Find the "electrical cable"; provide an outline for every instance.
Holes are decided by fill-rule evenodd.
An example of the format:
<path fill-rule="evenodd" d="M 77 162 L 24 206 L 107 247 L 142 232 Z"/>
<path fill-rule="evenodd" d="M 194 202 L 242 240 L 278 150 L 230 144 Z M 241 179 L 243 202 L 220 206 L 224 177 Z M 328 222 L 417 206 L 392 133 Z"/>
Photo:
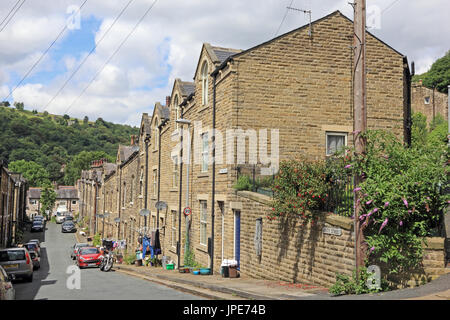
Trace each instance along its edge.
<path fill-rule="evenodd" d="M 4 30 L 9 23 L 15 15 L 25 2 L 27 0 L 23 0 L 23 2 L 19 5 L 14 12 L 9 18 L 6 22 L 4 26 L 0 29 L 0 33 Z"/>

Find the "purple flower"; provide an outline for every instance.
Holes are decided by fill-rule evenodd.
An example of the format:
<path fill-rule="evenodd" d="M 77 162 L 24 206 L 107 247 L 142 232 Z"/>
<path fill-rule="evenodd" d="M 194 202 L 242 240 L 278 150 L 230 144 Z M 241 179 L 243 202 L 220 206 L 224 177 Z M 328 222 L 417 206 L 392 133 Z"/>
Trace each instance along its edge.
<path fill-rule="evenodd" d="M 401 199 L 403 200 L 403 202 L 408 209 L 408 203 L 406 199 L 405 198 Z"/>
<path fill-rule="evenodd" d="M 400 221 L 399 224 L 401 227 L 403 225 L 403 221 Z"/>
<path fill-rule="evenodd" d="M 366 202 L 366 205 L 370 205 L 373 201 L 374 200 L 370 200 Z"/>
<path fill-rule="evenodd" d="M 408 210 L 408 213 L 412 213 L 412 210 Z"/>
<path fill-rule="evenodd" d="M 375 249 L 374 245 L 370 250 L 370 252 L 373 252 Z"/>
<path fill-rule="evenodd" d="M 362 222 L 363 218 L 364 220 L 367 215 L 365 214 L 363 215 L 362 216 L 361 214 L 360 219 Z"/>
<path fill-rule="evenodd" d="M 354 189 L 353 192 L 356 192 L 362 190 L 360 189 L 362 188 L 358 187 Z"/>
<path fill-rule="evenodd" d="M 389 204 L 389 202 L 385 202 L 384 207 L 384 208 L 388 208 L 387 207 Z"/>
<path fill-rule="evenodd" d="M 350 169 L 352 165 L 350 163 L 348 166 L 347 164 L 344 168 L 348 169 L 349 167 Z"/>
<path fill-rule="evenodd" d="M 382 224 L 379 230 L 379 234 L 384 227 L 385 227 L 388 222 L 388 218 L 386 218 Z"/>

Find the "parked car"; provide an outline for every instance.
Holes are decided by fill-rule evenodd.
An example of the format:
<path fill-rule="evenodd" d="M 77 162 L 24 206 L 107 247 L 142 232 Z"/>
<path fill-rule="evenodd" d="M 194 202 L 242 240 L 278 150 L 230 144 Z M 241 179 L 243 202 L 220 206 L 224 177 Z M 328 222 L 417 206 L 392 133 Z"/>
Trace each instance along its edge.
<path fill-rule="evenodd" d="M 77 243 L 72 247 L 71 248 L 71 253 L 70 255 L 73 261 L 74 260 L 77 258 L 78 251 L 81 250 L 79 249 L 85 247 L 89 247 L 89 244 L 87 243 Z"/>
<path fill-rule="evenodd" d="M 31 251 L 35 251 L 39 257 L 40 255 L 40 250 L 39 246 L 35 243 L 27 242 L 29 243 L 24 244 L 24 248 L 25 246 L 29 252 Z"/>
<path fill-rule="evenodd" d="M 61 232 L 62 231 L 63 233 L 70 232 L 76 232 L 77 230 L 74 223 L 71 221 L 67 221 L 62 224 Z"/>
<path fill-rule="evenodd" d="M 69 221 L 73 221 L 74 220 L 72 216 L 65 216 L 64 221 L 64 222 Z"/>
<path fill-rule="evenodd" d="M 44 231 L 44 223 L 41 221 L 34 221 L 31 228 L 31 232 L 40 232 Z"/>
<path fill-rule="evenodd" d="M 39 269 L 40 267 L 40 256 L 36 253 L 38 252 L 33 251 L 29 251 L 29 253 L 33 263 L 33 270 Z"/>
<path fill-rule="evenodd" d="M 40 249 L 40 240 L 36 239 L 32 239 L 27 242 L 29 243 L 36 243 L 39 247 Z"/>
<path fill-rule="evenodd" d="M 64 222 L 65 216 L 62 212 L 57 212 L 56 215 L 56 223 L 60 224 Z"/>
<path fill-rule="evenodd" d="M 15 277 L 12 275 L 8 275 L 3 267 L 0 266 L 0 300 L 15 300 L 15 289 L 13 288 L 12 281 Z"/>
<path fill-rule="evenodd" d="M 100 256 L 102 255 L 101 251 L 96 247 L 84 247 L 80 248 L 80 251 L 77 257 L 77 265 L 80 269 L 86 267 L 99 267 L 101 262 Z"/>
<path fill-rule="evenodd" d="M 32 282 L 33 278 L 33 263 L 30 256 L 29 251 L 25 248 L 8 248 L 4 249 L 0 249 L 0 264 L 5 270 L 7 274 L 14 275 L 15 278 L 21 278 L 25 279 L 29 282 Z"/>
<path fill-rule="evenodd" d="M 42 216 L 36 216 L 33 218 L 33 222 L 36 221 L 40 221 L 44 223 L 45 223 L 45 218 Z"/>

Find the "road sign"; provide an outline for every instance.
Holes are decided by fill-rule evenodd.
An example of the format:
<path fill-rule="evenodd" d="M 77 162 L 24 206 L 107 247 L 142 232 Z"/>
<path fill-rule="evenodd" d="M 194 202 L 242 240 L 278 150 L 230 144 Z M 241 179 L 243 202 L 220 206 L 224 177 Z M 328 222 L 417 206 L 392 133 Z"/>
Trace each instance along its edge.
<path fill-rule="evenodd" d="M 155 205 L 156 209 L 163 210 L 167 208 L 167 203 L 166 203 L 163 201 L 157 201 Z"/>
<path fill-rule="evenodd" d="M 185 216 L 189 216 L 191 213 L 191 208 L 189 207 L 187 207 L 183 209 L 183 212 Z"/>
<path fill-rule="evenodd" d="M 139 214 L 142 216 L 148 216 L 150 213 L 151 212 L 147 209 L 144 209 L 140 210 Z"/>

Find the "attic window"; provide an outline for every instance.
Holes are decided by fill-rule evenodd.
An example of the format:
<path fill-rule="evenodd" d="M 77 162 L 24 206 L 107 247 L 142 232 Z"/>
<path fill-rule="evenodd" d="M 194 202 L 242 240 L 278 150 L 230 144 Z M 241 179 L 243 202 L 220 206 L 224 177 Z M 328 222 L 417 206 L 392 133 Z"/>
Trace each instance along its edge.
<path fill-rule="evenodd" d="M 424 103 L 426 104 L 430 104 L 430 96 L 428 96 L 424 98 Z"/>
<path fill-rule="evenodd" d="M 208 65 L 206 61 L 205 61 L 202 66 L 201 72 L 202 90 L 202 104 L 203 106 L 208 104 Z"/>

